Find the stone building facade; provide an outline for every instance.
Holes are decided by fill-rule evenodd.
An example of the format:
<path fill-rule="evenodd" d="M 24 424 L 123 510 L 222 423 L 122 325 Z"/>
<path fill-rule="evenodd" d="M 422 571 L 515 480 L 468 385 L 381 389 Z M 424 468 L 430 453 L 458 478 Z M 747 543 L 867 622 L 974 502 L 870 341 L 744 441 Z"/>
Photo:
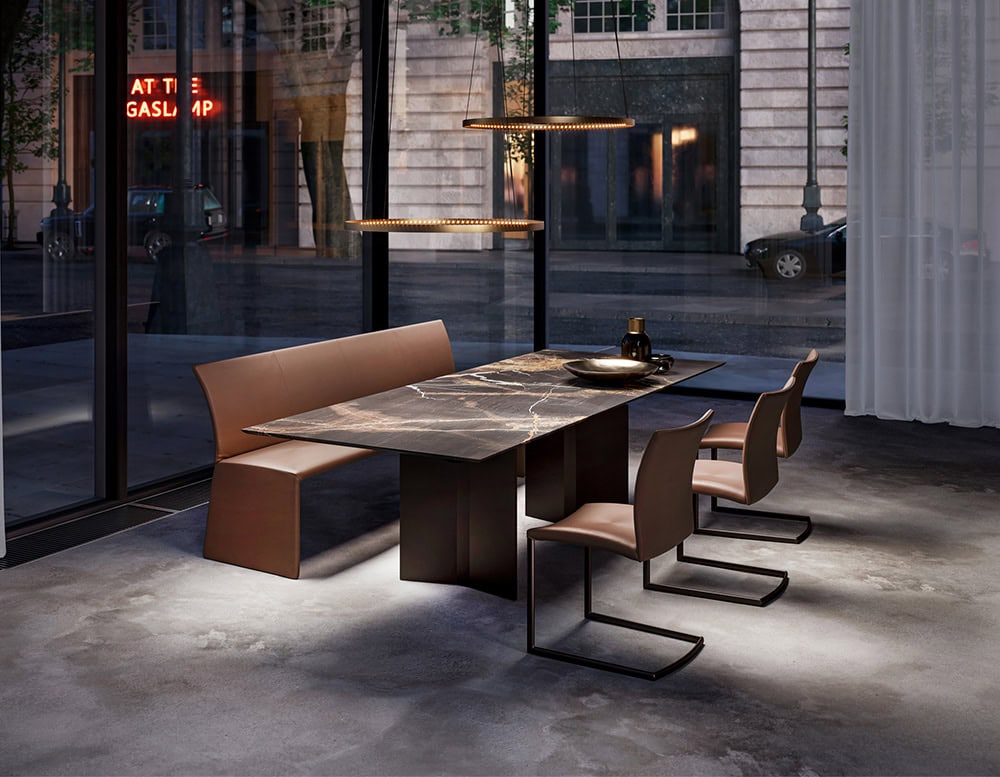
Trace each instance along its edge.
<path fill-rule="evenodd" d="M 806 180 L 807 136 L 807 59 L 808 17 L 806 0 L 740 0 L 740 114 L 740 196 L 741 242 L 774 232 L 797 228 L 802 214 L 802 188 Z M 845 50 L 850 36 L 850 0 L 817 0 L 816 22 L 817 174 L 823 205 L 819 213 L 827 223 L 844 215 L 846 206 L 846 158 L 843 153 L 847 131 L 843 124 L 848 102 L 848 55 Z"/>
<path fill-rule="evenodd" d="M 649 0 L 653 18 L 644 23 L 619 19 L 619 35 L 601 18 L 609 4 L 577 2 L 575 13 L 564 7 L 550 42 L 552 112 L 624 112 L 623 97 L 639 126 L 630 133 L 565 133 L 551 136 L 551 216 L 547 227 L 553 247 L 578 250 L 739 252 L 749 239 L 799 226 L 806 173 L 808 0 Z M 404 19 L 393 39 L 390 216 L 500 216 L 524 211 L 526 168 L 504 160 L 502 136 L 461 128 L 463 118 L 500 112 L 498 54 L 484 39 L 440 34 L 437 25 Z M 196 69 L 219 96 L 224 112 L 200 134 L 204 180 L 212 183 L 231 217 L 230 223 L 268 246 L 314 247 L 317 227 L 301 150 L 315 128 L 315 110 L 296 103 L 286 82 L 288 62 L 273 53 L 274 35 L 236 3 L 235 33 L 228 42 L 209 24 L 204 48 L 196 51 Z M 817 0 L 817 162 L 825 222 L 843 216 L 846 203 L 846 128 L 850 0 Z M 345 107 L 332 111 L 344 119 L 332 143 L 343 152 L 347 215 L 362 215 L 360 63 L 356 54 L 346 76 Z M 18 176 L 19 239 L 32 239 L 40 218 L 49 211 L 53 169 L 31 158 L 29 171 Z M 83 88 L 70 91 L 69 136 L 80 141 L 68 150 L 76 210 L 89 205 L 88 133 L 76 127 L 92 94 Z M 414 248 L 475 249 L 497 245 L 493 235 L 437 236 L 409 234 L 392 242 Z M 169 127 L 131 120 L 130 167 L 147 183 L 158 171 L 142 171 L 144 136 L 156 147 Z M 173 51 L 139 48 L 130 59 L 130 73 L 170 73 Z M 292 59 L 319 78 L 330 73 L 329 55 L 317 50 Z"/>
<path fill-rule="evenodd" d="M 749 239 L 800 227 L 807 174 L 808 0 L 712 0 L 708 2 L 651 0 L 652 18 L 642 23 L 620 19 L 617 37 L 600 3 L 577 3 L 576 12 L 563 8 L 550 41 L 550 112 L 620 114 L 627 108 L 638 124 L 630 133 L 554 133 L 549 136 L 551 166 L 549 238 L 555 249 L 739 252 Z M 511 200 L 522 203 L 524 168 L 504 161 L 501 136 L 460 129 L 463 117 L 500 113 L 498 55 L 485 40 L 445 36 L 432 24 L 404 23 L 395 44 L 393 136 L 391 143 L 390 215 L 418 217 L 511 214 Z M 825 223 L 844 215 L 846 201 L 846 128 L 850 0 L 817 0 L 817 174 Z M 476 249 L 493 244 L 493 237 L 405 235 L 407 247 Z M 360 204 L 360 149 L 348 150 L 354 204 Z M 354 80 L 352 99 L 360 106 L 360 84 Z"/>

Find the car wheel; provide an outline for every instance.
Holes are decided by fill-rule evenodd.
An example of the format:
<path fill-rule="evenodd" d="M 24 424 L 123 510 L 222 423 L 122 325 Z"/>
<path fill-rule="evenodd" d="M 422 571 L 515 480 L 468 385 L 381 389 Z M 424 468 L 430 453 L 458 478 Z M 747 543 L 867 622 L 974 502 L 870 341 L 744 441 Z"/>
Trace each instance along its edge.
<path fill-rule="evenodd" d="M 75 248 L 73 239 L 69 234 L 59 231 L 55 231 L 48 234 L 45 239 L 45 250 L 48 257 L 53 260 L 58 261 L 67 261 L 72 258 Z"/>
<path fill-rule="evenodd" d="M 806 262 L 804 257 L 799 253 L 793 250 L 785 249 L 778 254 L 775 259 L 773 264 L 775 276 L 782 279 L 789 280 L 794 280 L 804 276 L 806 269 Z"/>
<path fill-rule="evenodd" d="M 144 238 L 143 244 L 147 254 L 151 260 L 156 261 L 162 251 L 171 245 L 172 241 L 170 236 L 165 232 L 158 230 L 151 230 Z"/>

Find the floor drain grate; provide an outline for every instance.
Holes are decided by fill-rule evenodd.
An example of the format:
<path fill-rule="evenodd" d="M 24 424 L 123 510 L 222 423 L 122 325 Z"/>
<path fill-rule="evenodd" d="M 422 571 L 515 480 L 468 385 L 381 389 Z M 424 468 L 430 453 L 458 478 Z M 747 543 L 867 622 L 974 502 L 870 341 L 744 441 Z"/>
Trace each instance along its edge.
<path fill-rule="evenodd" d="M 0 558 L 0 570 L 14 567 L 140 525 L 207 502 L 210 490 L 211 480 L 206 480 L 147 497 L 137 502 L 106 510 L 8 540 L 5 557 Z"/>

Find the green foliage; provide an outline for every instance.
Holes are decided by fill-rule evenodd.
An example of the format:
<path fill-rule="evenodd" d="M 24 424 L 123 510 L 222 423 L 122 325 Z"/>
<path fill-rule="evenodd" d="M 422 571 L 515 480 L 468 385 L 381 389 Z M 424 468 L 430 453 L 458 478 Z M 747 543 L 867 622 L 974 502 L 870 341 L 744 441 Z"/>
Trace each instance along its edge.
<path fill-rule="evenodd" d="M 534 34 L 532 18 L 536 4 L 535 0 L 401 0 L 402 6 L 408 13 L 410 21 L 428 21 L 438 23 L 438 34 L 447 36 L 479 34 L 497 49 L 504 83 L 504 113 L 510 116 L 534 114 Z M 507 133 L 507 152 L 514 161 L 524 161 L 530 165 L 532 158 L 531 134 Z M 654 17 L 654 3 L 632 0 L 619 0 L 617 10 L 621 17 L 635 15 L 646 22 Z M 560 26 L 558 15 L 560 11 L 573 11 L 575 0 L 548 0 L 548 26 L 550 35 L 557 32 Z"/>
<path fill-rule="evenodd" d="M 27 169 L 21 155 L 30 154 L 40 158 L 55 159 L 58 153 L 57 136 L 54 117 L 58 94 L 53 76 L 53 49 L 39 43 L 45 41 L 45 19 L 38 9 L 28 9 L 22 19 L 0 73 L 4 98 L 2 108 L 2 131 L 0 135 L 0 174 L 6 182 L 8 195 L 5 199 L 12 225 L 16 209 L 13 182 L 14 175 Z M 12 230 L 7 237 L 8 244 L 14 241 Z"/>
<path fill-rule="evenodd" d="M 502 70 L 505 115 L 529 115 L 534 113 L 533 69 L 534 65 L 534 34 L 532 18 L 535 6 L 534 0 L 513 0 L 509 4 L 504 0 L 403 0 L 411 21 L 426 21 L 437 22 L 439 35 L 480 35 L 496 48 Z M 532 139 L 529 133 L 507 133 L 506 138 L 507 152 L 514 161 L 524 161 L 530 165 L 532 157 Z M 558 11 L 572 9 L 573 3 L 566 0 L 548 0 L 549 28 L 551 34 L 559 29 Z"/>
<path fill-rule="evenodd" d="M 52 75 L 53 51 L 37 45 L 43 25 L 41 14 L 28 11 L 19 28 L 12 48 L 3 64 L 2 76 L 5 99 L 3 117 L 4 132 L 0 144 L 3 150 L 0 160 L 5 174 L 16 166 L 19 171 L 25 169 L 24 164 L 11 161 L 20 153 L 31 153 L 38 157 L 54 158 L 54 130 L 52 117 L 58 95 Z"/>
<path fill-rule="evenodd" d="M 0 29 L 0 63 L 6 62 L 8 53 L 12 46 L 28 5 L 28 0 L 4 0 L 4 12 Z"/>
<path fill-rule="evenodd" d="M 92 52 L 94 46 L 95 0 L 41 0 L 41 10 L 45 23 L 46 32 L 56 38 L 58 48 L 66 52 L 77 51 Z"/>
<path fill-rule="evenodd" d="M 524 35 L 523 29 L 515 33 L 514 28 L 521 27 L 534 11 L 534 0 L 514 0 L 508 10 L 506 0 L 402 0 L 403 6 L 409 13 L 409 18 L 415 21 L 424 20 L 440 22 L 439 33 L 443 35 L 485 34 L 492 45 L 497 46 L 507 41 L 512 34 Z M 559 10 L 570 10 L 574 3 L 567 0 L 548 0 L 549 10 L 549 30 L 554 33 L 559 27 L 557 15 Z M 505 23 L 515 22 L 510 29 L 505 29 Z M 530 26 L 527 35 L 530 41 L 531 33 Z"/>
<path fill-rule="evenodd" d="M 53 38 L 55 51 L 75 55 L 75 61 L 70 72 L 92 72 L 95 43 L 95 0 L 41 0 L 42 11 L 46 24 L 46 33 Z M 142 0 L 127 0 L 127 12 L 130 20 L 128 51 L 132 53 L 136 40 L 133 31 L 135 21 L 139 18 Z"/>

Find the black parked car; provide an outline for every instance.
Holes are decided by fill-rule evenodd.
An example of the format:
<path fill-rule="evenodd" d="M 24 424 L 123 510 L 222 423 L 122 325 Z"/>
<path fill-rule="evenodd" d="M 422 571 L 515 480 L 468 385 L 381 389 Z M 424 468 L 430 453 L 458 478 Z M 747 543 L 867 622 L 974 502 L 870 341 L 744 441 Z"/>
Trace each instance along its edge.
<path fill-rule="evenodd" d="M 792 280 L 808 275 L 835 275 L 846 270 L 846 219 L 839 219 L 814 232 L 793 231 L 760 238 L 747 244 L 744 254 L 748 267 L 759 266 L 765 277 Z M 923 265 L 920 269 L 923 277 L 946 277 L 954 271 L 961 272 L 971 259 L 990 259 L 990 249 L 979 241 L 981 236 L 973 229 L 964 229 L 960 232 L 958 245 L 953 247 L 953 231 L 947 227 L 936 225 L 929 221 L 922 223 L 916 233 L 905 236 L 907 240 L 915 241 L 912 256 L 921 258 Z"/>
<path fill-rule="evenodd" d="M 814 232 L 799 230 L 781 233 L 760 238 L 750 242 L 745 246 L 744 255 L 748 267 L 759 266 L 765 277 L 793 280 L 809 275 L 817 276 L 841 273 L 845 271 L 846 243 L 846 219 L 838 219 Z"/>
<path fill-rule="evenodd" d="M 153 261 L 173 241 L 165 224 L 169 200 L 176 191 L 170 186 L 133 186 L 128 188 L 128 244 L 134 246 L 142 246 Z M 42 219 L 38 239 L 49 257 L 56 260 L 67 260 L 77 252 L 88 254 L 94 251 L 94 206 L 80 212 L 63 217 L 51 216 Z M 213 192 L 202 184 L 194 187 L 203 202 L 204 224 L 200 225 L 199 240 L 211 240 L 223 237 L 228 233 L 226 213 Z"/>

